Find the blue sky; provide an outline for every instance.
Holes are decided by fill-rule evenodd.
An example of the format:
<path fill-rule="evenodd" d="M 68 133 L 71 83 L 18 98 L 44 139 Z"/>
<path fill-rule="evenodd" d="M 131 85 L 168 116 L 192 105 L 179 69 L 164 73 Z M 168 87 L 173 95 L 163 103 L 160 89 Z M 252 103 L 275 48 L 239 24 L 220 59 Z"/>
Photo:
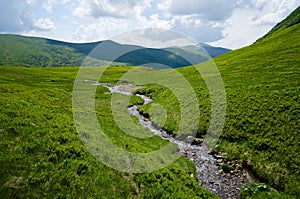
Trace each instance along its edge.
<path fill-rule="evenodd" d="M 298 0 L 0 0 L 0 33 L 9 33 L 44 37 L 73 42 L 88 42 L 109 39 L 117 35 L 140 28 L 160 28 L 177 31 L 193 39 L 198 42 L 204 42 L 217 46 L 221 46 L 233 49 L 239 48 L 250 44 L 270 30 L 275 24 L 283 19 L 300 4 Z"/>

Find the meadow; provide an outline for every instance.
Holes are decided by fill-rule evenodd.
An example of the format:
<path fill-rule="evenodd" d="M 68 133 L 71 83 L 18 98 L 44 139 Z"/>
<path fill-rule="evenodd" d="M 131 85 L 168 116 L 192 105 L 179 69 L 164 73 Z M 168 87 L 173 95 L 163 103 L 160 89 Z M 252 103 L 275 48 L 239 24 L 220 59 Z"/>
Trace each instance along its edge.
<path fill-rule="evenodd" d="M 79 67 L 29 68 L 10 66 L 0 66 L 0 73 L 0 166 L 0 198 L 208 198 L 218 198 L 218 196 L 200 186 L 196 178 L 195 167 L 192 162 L 184 158 L 180 158 L 175 162 L 164 168 L 150 173 L 135 174 L 117 171 L 97 161 L 89 152 L 80 139 L 74 124 L 72 108 L 72 92 Z M 300 112 L 300 70 L 299 65 L 300 43 L 300 27 L 296 14 L 292 21 L 287 20 L 290 26 L 280 25 L 268 35 L 250 46 L 227 53 L 213 60 L 221 75 L 226 93 L 226 116 L 223 130 L 212 153 L 222 153 L 226 160 L 240 160 L 245 168 L 249 169 L 261 182 L 248 185 L 240 191 L 241 198 L 297 198 L 300 194 L 300 139 L 299 134 Z M 186 114 L 197 115 L 199 109 L 200 121 L 187 133 L 195 133 L 200 139 L 207 135 L 212 113 L 211 97 L 217 93 L 211 94 L 205 82 L 205 75 L 198 73 L 207 66 L 207 62 L 198 65 L 175 69 L 157 71 L 141 67 L 109 67 L 103 74 L 99 81 L 115 85 L 120 79 L 124 83 L 132 83 L 141 87 L 134 92 L 150 96 L 153 100 L 152 104 L 141 105 L 141 98 L 132 97 L 128 105 L 136 104 L 142 114 L 146 115 L 158 125 L 174 136 L 180 131 L 182 122 L 185 128 L 190 127 L 195 118 L 182 119 Z M 145 153 L 156 150 L 166 145 L 167 141 L 155 136 L 146 139 L 136 138 L 125 133 L 116 122 L 111 108 L 112 94 L 103 86 L 97 86 L 95 97 L 95 110 L 99 122 L 112 143 L 131 152 Z M 185 96 L 185 86 L 178 87 L 176 96 L 172 89 L 167 88 L 163 83 L 177 83 L 176 74 L 187 81 L 196 97 L 198 106 L 195 110 L 186 104 L 182 104 L 180 99 L 192 100 L 194 96 Z M 81 55 L 77 55 L 71 63 L 77 63 Z M 41 55 L 34 58 L 34 63 L 45 56 Z M 160 117 L 162 108 L 167 117 Z M 31 59 L 21 61 L 30 64 Z M 95 71 L 104 69 L 90 67 Z M 153 110 L 153 104 L 160 109 Z M 212 79 L 214 74 L 207 73 Z M 146 82 L 155 79 L 160 81 Z M 7 56 L 1 60 L 9 60 Z"/>
<path fill-rule="evenodd" d="M 299 134 L 300 110 L 299 104 L 300 100 L 300 83 L 299 79 L 300 73 L 299 65 L 300 43 L 300 24 L 290 27 L 284 27 L 274 34 L 250 46 L 223 55 L 214 59 L 222 77 L 226 91 L 227 108 L 224 128 L 215 150 L 225 153 L 228 160 L 238 159 L 244 161 L 244 166 L 250 169 L 261 181 L 271 187 L 273 191 L 262 192 L 258 191 L 251 197 L 256 198 L 293 198 L 298 196 L 300 189 Z M 197 68 L 206 67 L 205 63 L 194 66 L 177 69 L 190 83 L 193 87 L 199 100 L 199 108 L 201 116 L 197 137 L 205 137 L 209 124 L 211 111 L 209 93 Z M 150 85 L 140 91 L 152 97 L 155 102 L 162 104 L 170 113 L 164 126 L 170 132 L 176 132 L 180 119 L 176 116 L 180 115 L 180 107 L 174 108 L 175 98 L 168 89 L 157 85 Z M 141 111 L 148 113 L 149 105 L 139 107 Z M 167 71 L 162 71 L 167 78 L 172 78 Z"/>
<path fill-rule="evenodd" d="M 120 172 L 110 168 L 96 160 L 87 150 L 80 140 L 75 128 L 72 113 L 72 90 L 78 67 L 42 68 L 0 67 L 0 89 L 1 93 L 0 100 L 1 106 L 0 127 L 1 145 L 0 149 L 1 159 L 0 176 L 0 192 L 1 198 L 146 198 L 219 198 L 214 194 L 201 187 L 195 178 L 195 167 L 192 162 L 181 157 L 174 163 L 163 169 L 151 173 L 137 174 Z M 102 116 L 98 119 L 103 125 L 111 139 L 117 146 L 123 147 L 131 151 L 145 152 L 155 150 L 167 142 L 156 136 L 147 140 L 137 140 L 123 133 L 114 122 L 110 109 L 111 94 L 107 94 L 108 89 L 99 86 L 96 93 L 97 103 L 97 112 Z M 106 82 L 114 82 L 131 67 L 116 67 L 109 69 L 103 77 Z"/>

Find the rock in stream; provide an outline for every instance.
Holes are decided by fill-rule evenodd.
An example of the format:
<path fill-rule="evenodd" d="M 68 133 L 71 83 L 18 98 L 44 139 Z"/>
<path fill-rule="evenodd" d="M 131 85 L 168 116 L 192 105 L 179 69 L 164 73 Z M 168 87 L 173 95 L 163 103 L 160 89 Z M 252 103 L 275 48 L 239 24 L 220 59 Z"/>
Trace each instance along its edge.
<path fill-rule="evenodd" d="M 156 135 L 160 136 L 160 137 L 178 145 L 179 149 L 179 154 L 184 157 L 185 157 L 194 162 L 196 166 L 197 178 L 201 186 L 202 186 L 212 191 L 220 196 L 220 197 L 225 199 L 230 198 L 238 198 L 238 194 L 241 188 L 245 186 L 245 185 L 254 181 L 246 170 L 242 168 L 241 162 L 237 160 L 233 161 L 226 161 L 222 155 L 215 154 L 211 154 L 209 148 L 203 144 L 203 140 L 199 139 L 200 138 L 189 137 L 190 141 L 189 142 L 181 141 L 175 138 L 170 135 L 164 130 L 160 129 L 147 118 L 140 114 L 136 105 L 128 108 L 129 114 L 137 117 L 141 125 L 147 128 Z M 126 95 L 131 95 L 132 90 L 128 89 L 128 85 L 119 85 L 112 87 L 102 83 L 97 84 L 107 87 L 111 92 L 120 93 Z M 138 95 L 144 100 L 144 104 L 151 103 L 152 99 L 143 95 Z"/>

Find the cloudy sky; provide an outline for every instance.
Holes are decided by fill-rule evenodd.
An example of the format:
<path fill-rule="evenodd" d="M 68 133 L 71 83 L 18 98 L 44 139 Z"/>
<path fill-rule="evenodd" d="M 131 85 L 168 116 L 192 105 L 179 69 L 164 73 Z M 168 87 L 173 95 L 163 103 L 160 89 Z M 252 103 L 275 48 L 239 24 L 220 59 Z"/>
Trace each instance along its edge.
<path fill-rule="evenodd" d="M 125 32 L 143 28 L 159 28 L 177 31 L 189 37 L 198 42 L 204 42 L 217 46 L 221 46 L 233 49 L 239 48 L 252 43 L 271 29 L 275 24 L 283 19 L 292 11 L 300 5 L 299 0 L 0 0 L 0 33 L 10 33 L 44 37 L 73 42 L 88 42 L 109 39 Z"/>

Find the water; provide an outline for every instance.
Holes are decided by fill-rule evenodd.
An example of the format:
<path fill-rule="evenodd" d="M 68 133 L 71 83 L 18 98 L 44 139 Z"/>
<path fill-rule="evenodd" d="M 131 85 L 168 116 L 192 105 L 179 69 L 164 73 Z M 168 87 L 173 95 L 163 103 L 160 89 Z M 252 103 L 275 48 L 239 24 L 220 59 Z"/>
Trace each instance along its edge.
<path fill-rule="evenodd" d="M 191 145 L 191 142 L 187 142 L 176 139 L 170 135 L 164 130 L 159 128 L 155 125 L 150 120 L 139 113 L 137 106 L 133 106 L 128 108 L 129 114 L 138 118 L 140 124 L 150 130 L 154 134 L 173 143 L 177 144 L 180 150 L 179 153 L 180 155 L 189 159 L 194 162 L 196 166 L 197 178 L 200 184 L 204 187 L 212 191 L 217 194 L 222 198 L 238 198 L 238 194 L 240 189 L 247 184 L 256 180 L 247 169 L 242 168 L 240 161 L 226 161 L 222 156 L 216 155 L 212 155 L 209 150 L 207 146 L 203 145 Z M 98 83 L 97 85 L 105 86 L 111 91 L 109 92 L 120 93 L 126 95 L 131 95 L 131 91 L 127 88 L 133 85 L 119 85 L 112 87 L 102 83 Z M 221 169 L 221 165 L 226 163 L 233 168 L 229 171 L 225 172 Z M 152 99 L 146 96 L 142 95 L 138 95 L 144 100 L 144 104 L 152 103 Z M 188 139 L 196 139 L 191 137 Z"/>

